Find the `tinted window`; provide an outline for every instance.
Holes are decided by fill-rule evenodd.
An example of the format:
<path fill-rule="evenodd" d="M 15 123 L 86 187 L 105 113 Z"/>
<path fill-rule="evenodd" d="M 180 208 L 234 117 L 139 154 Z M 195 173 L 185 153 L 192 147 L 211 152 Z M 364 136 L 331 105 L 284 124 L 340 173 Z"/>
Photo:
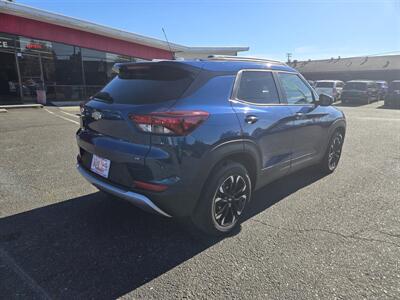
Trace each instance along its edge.
<path fill-rule="evenodd" d="M 194 73 L 177 67 L 157 65 L 148 65 L 138 64 L 136 65 L 129 65 L 122 68 L 119 74 L 100 91 L 95 97 L 102 100 L 118 103 L 131 104 L 144 104 L 161 102 L 180 98 L 193 81 Z"/>
<path fill-rule="evenodd" d="M 112 73 L 112 68 L 114 63 L 121 62 L 128 62 L 131 60 L 129 57 L 90 49 L 82 48 L 82 55 L 85 77 L 85 83 L 88 85 L 95 85 L 104 86 L 115 74 Z"/>
<path fill-rule="evenodd" d="M 282 87 L 287 99 L 288 104 L 304 104 L 313 102 L 313 95 L 311 91 L 298 75 L 294 74 L 286 73 L 278 73 L 281 83 Z"/>
<path fill-rule="evenodd" d="M 392 82 L 390 85 L 389 89 L 392 91 L 395 90 L 400 90 L 400 82 Z"/>
<path fill-rule="evenodd" d="M 83 84 L 82 75 L 82 70 L 81 53 L 80 49 L 81 48 L 54 42 L 52 44 L 52 49 L 54 54 L 55 76 L 55 80 L 57 84 L 64 85 L 68 85 Z"/>
<path fill-rule="evenodd" d="M 106 53 L 104 52 L 88 49 L 82 48 L 82 55 L 83 65 L 85 76 L 85 81 L 87 85 L 104 85 L 107 81 L 107 76 L 106 69 L 107 71 L 106 57 Z"/>
<path fill-rule="evenodd" d="M 365 90 L 367 86 L 366 83 L 362 82 L 349 82 L 345 85 L 344 89 L 349 90 Z"/>
<path fill-rule="evenodd" d="M 276 86 L 271 72 L 261 71 L 243 71 L 241 74 L 240 81 L 236 97 L 238 99 L 254 103 L 266 104 L 267 103 L 279 103 L 279 99 Z"/>
<path fill-rule="evenodd" d="M 333 88 L 334 84 L 333 82 L 317 82 L 316 85 L 316 87 L 331 88 Z"/>

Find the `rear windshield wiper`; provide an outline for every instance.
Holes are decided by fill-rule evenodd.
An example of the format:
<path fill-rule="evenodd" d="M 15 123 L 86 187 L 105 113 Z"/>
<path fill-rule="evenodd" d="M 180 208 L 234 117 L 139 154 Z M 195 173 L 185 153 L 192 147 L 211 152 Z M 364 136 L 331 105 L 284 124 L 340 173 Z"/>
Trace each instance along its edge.
<path fill-rule="evenodd" d="M 94 98 L 105 101 L 109 102 L 113 102 L 114 100 L 112 96 L 107 92 L 103 91 L 97 93 L 92 97 Z"/>

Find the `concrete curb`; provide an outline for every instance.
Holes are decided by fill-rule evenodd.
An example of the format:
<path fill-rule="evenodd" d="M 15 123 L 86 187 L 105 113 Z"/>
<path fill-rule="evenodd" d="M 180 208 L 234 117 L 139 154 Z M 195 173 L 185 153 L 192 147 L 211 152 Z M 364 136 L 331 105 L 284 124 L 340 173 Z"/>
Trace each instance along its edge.
<path fill-rule="evenodd" d="M 43 108 L 43 105 L 41 104 L 19 104 L 15 105 L 0 105 L 0 109 L 11 109 L 28 108 Z"/>
<path fill-rule="evenodd" d="M 6 113 L 8 111 L 5 109 L 0 108 L 0 113 Z"/>

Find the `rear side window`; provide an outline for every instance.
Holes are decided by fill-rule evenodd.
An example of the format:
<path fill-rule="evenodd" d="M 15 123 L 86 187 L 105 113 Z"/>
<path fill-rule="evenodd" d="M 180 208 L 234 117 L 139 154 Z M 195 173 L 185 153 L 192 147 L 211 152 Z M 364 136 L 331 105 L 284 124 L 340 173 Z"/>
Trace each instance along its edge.
<path fill-rule="evenodd" d="M 271 72 L 265 71 L 242 71 L 240 76 L 240 80 L 236 96 L 237 99 L 253 103 L 260 104 L 279 103 L 279 98 L 277 90 L 273 76 Z"/>
<path fill-rule="evenodd" d="M 317 82 L 316 85 L 316 87 L 323 88 L 333 88 L 334 84 L 333 82 Z"/>
<path fill-rule="evenodd" d="M 96 99 L 115 103 L 126 104 L 146 104 L 157 103 L 180 98 L 193 81 L 198 70 L 191 71 L 178 67 L 167 65 L 143 64 L 131 65 L 122 66 L 118 75 L 102 89 L 99 93 L 94 96 Z"/>
<path fill-rule="evenodd" d="M 288 104 L 308 104 L 314 101 L 312 92 L 310 89 L 297 74 L 287 73 L 278 73 L 279 78 L 284 92 L 285 93 Z"/>

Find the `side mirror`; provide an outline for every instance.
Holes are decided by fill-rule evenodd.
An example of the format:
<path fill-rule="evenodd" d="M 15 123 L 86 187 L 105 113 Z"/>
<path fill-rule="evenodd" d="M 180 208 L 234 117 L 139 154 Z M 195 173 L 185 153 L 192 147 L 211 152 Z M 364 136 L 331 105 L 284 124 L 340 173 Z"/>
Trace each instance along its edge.
<path fill-rule="evenodd" d="M 329 106 L 333 104 L 333 97 L 329 96 L 331 95 L 323 94 L 323 93 L 319 95 L 319 98 L 317 104 L 321 106 Z"/>

